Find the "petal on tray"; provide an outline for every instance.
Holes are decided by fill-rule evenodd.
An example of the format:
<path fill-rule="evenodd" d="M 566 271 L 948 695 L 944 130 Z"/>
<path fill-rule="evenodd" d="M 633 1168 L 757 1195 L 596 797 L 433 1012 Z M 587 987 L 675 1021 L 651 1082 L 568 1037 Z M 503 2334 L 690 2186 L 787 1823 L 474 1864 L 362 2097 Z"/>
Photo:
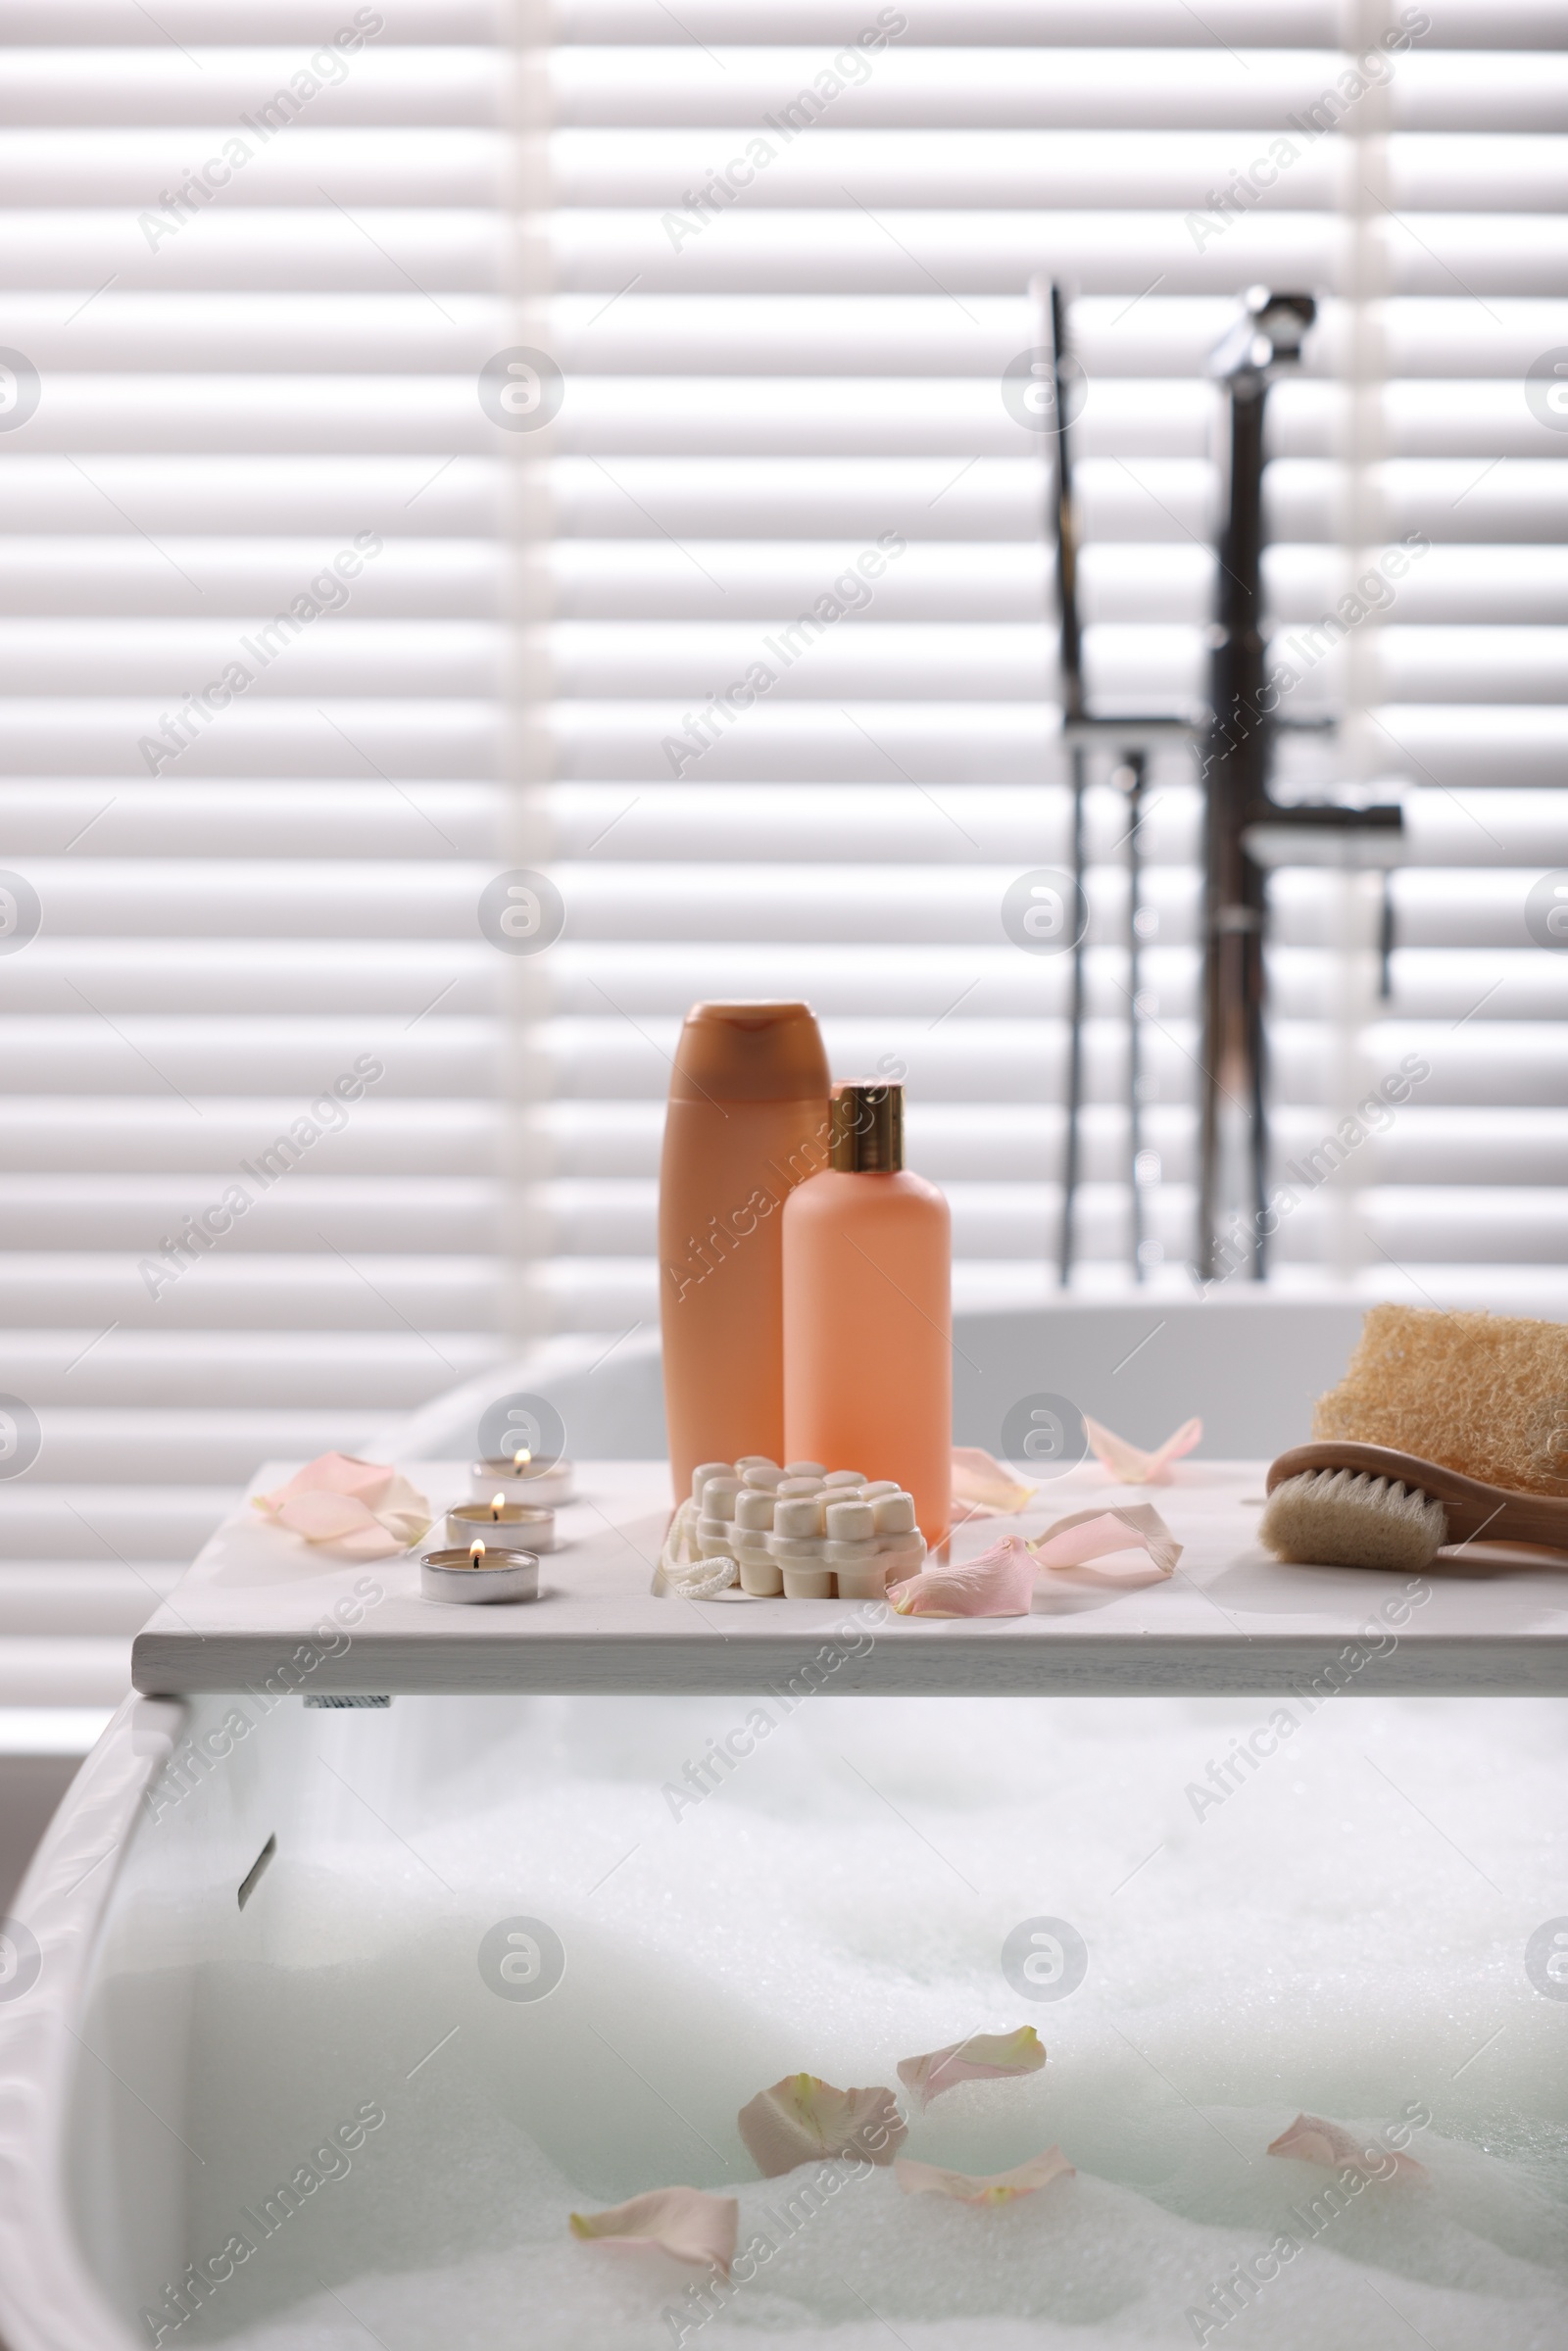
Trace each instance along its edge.
<path fill-rule="evenodd" d="M 888 1596 L 898 1614 L 940 1617 L 1010 1617 L 1029 1613 L 1038 1565 L 1029 1546 L 1016 1534 L 1008 1534 L 977 1558 L 958 1565 L 928 1565 L 920 1574 L 890 1587 Z"/>
<path fill-rule="evenodd" d="M 296 1495 L 271 1514 L 276 1524 L 314 1544 L 329 1544 L 368 1557 L 386 1557 L 405 1547 L 370 1510 L 351 1496 L 324 1494 Z"/>
<path fill-rule="evenodd" d="M 1172 1484 L 1171 1464 L 1191 1451 L 1202 1438 L 1202 1421 L 1195 1417 L 1188 1420 L 1153 1451 L 1148 1451 L 1123 1439 L 1085 1415 L 1084 1424 L 1096 1456 L 1122 1484 Z"/>
<path fill-rule="evenodd" d="M 983 1448 L 955 1446 L 952 1450 L 952 1494 L 955 1505 L 962 1505 L 959 1518 L 978 1518 L 995 1515 L 1013 1515 L 1025 1507 L 1037 1490 L 1017 1480 L 1007 1468 Z"/>
<path fill-rule="evenodd" d="M 1059 1519 L 1026 1546 L 1040 1568 L 1069 1570 L 1108 1554 L 1138 1548 L 1145 1550 L 1160 1579 L 1171 1576 L 1183 1549 L 1152 1504 L 1134 1504 L 1117 1507 L 1088 1509 Z"/>
<path fill-rule="evenodd" d="M 328 1543 L 358 1557 L 388 1557 L 406 1548 L 427 1530 L 431 1518 L 427 1499 L 394 1468 L 330 1451 L 312 1460 L 272 1494 L 253 1497 L 255 1507 L 311 1543 Z"/>

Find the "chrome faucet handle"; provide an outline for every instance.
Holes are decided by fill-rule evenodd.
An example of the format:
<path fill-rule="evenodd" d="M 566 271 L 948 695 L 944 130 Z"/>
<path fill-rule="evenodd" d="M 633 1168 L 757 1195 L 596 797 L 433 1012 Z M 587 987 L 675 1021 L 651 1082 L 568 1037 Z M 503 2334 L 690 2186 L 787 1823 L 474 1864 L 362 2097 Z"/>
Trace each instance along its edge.
<path fill-rule="evenodd" d="M 1243 313 L 1210 355 L 1207 371 L 1218 380 L 1234 383 L 1249 376 L 1266 383 L 1280 367 L 1298 361 L 1306 335 L 1315 320 L 1318 306 L 1313 295 L 1298 292 L 1277 292 L 1255 285 L 1243 296 Z"/>

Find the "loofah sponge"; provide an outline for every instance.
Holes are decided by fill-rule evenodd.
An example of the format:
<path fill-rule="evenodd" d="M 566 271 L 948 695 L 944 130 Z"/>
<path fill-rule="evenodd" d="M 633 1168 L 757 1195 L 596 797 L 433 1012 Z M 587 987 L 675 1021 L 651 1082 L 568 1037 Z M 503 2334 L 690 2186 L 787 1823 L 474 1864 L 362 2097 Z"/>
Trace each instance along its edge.
<path fill-rule="evenodd" d="M 1568 1495 L 1568 1326 L 1479 1311 L 1443 1312 L 1381 1303 L 1367 1311 L 1360 1339 L 1341 1385 L 1319 1399 L 1314 1411 L 1313 1438 L 1381 1445 L 1431 1461 L 1499 1488 L 1542 1494 Z"/>

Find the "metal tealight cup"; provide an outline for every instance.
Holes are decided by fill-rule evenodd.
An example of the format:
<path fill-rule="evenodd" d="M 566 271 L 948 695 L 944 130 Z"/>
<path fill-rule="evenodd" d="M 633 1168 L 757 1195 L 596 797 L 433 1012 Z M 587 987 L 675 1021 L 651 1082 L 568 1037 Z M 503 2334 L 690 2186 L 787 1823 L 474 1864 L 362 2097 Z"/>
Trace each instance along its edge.
<path fill-rule="evenodd" d="M 441 1547 L 421 1557 L 420 1579 L 423 1597 L 442 1602 L 472 1604 L 535 1600 L 539 1592 L 539 1559 L 530 1551 L 466 1547 Z"/>

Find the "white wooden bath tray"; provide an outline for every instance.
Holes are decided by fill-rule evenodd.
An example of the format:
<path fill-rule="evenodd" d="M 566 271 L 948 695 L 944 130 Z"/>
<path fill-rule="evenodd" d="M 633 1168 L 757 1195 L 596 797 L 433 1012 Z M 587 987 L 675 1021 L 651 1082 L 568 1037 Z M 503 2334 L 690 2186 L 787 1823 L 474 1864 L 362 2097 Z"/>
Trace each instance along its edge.
<path fill-rule="evenodd" d="M 670 1504 L 662 1463 L 589 1462 L 578 1466 L 578 1500 L 560 1511 L 561 1550 L 543 1558 L 539 1600 L 515 1605 L 450 1607 L 420 1597 L 418 1553 L 354 1565 L 309 1547 L 243 1505 L 220 1529 L 133 1644 L 133 1684 L 150 1694 L 271 1688 L 318 1697 L 428 1692 L 750 1692 L 793 1682 L 838 1693 L 1285 1691 L 1542 1693 L 1568 1690 L 1568 1569 L 1476 1548 L 1414 1579 L 1346 1569 L 1280 1566 L 1254 1541 L 1265 1465 L 1187 1461 L 1170 1488 L 1123 1489 L 1092 1462 L 1051 1483 L 1020 1519 L 975 1523 L 954 1536 L 954 1556 L 974 1556 L 1008 1526 L 1029 1534 L 1095 1501 L 1152 1500 L 1186 1549 L 1172 1580 L 1129 1588 L 1097 1583 L 1091 1570 L 1040 1577 L 1032 1615 L 1012 1620 L 915 1620 L 858 1601 L 695 1601 L 653 1594 L 654 1573 Z M 466 1496 L 466 1465 L 448 1461 L 405 1465 L 437 1510 Z M 294 1465 L 268 1464 L 252 1491 L 271 1491 Z"/>

